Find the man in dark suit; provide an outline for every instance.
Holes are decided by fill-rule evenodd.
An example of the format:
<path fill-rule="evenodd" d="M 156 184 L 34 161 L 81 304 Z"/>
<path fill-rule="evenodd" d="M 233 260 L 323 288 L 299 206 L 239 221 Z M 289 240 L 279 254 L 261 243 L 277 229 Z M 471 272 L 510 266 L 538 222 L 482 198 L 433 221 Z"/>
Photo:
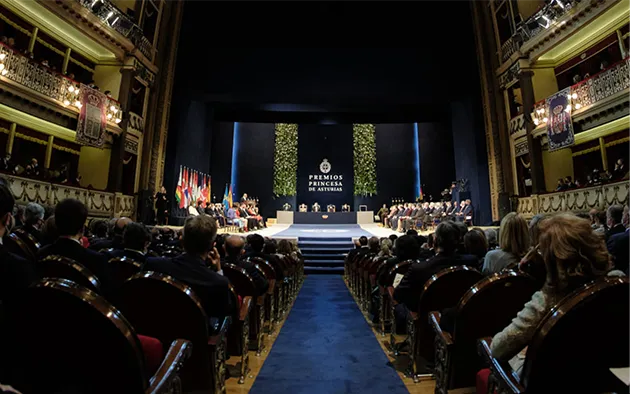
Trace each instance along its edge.
<path fill-rule="evenodd" d="M 253 257 L 258 257 L 270 263 L 274 269 L 276 277 L 283 278 L 283 268 L 277 257 L 275 254 L 277 249 L 273 240 L 266 241 L 260 234 L 251 234 L 247 236 L 247 243 L 243 257 L 244 260 Z"/>
<path fill-rule="evenodd" d="M 54 216 L 59 237 L 55 242 L 40 249 L 38 256 L 39 260 L 42 260 L 48 256 L 53 255 L 59 255 L 73 260 L 83 265 L 98 278 L 101 284 L 102 294 L 107 295 L 111 293 L 113 283 L 109 266 L 105 256 L 95 251 L 83 247 L 80 241 L 83 236 L 84 229 L 88 214 L 87 209 L 83 203 L 75 199 L 66 199 L 56 204 Z"/>
<path fill-rule="evenodd" d="M 15 205 L 14 198 L 11 191 L 4 183 L 0 183 L 0 303 L 6 302 L 9 299 L 19 296 L 21 292 L 27 288 L 36 278 L 35 268 L 31 262 L 9 252 L 4 247 L 2 243 L 2 239 L 6 234 L 10 233 L 10 227 L 12 220 L 12 213 Z"/>
<path fill-rule="evenodd" d="M 24 225 L 20 228 L 35 238 L 36 241 L 42 245 L 43 237 L 40 230 L 43 225 L 45 212 L 44 208 L 40 205 L 36 203 L 30 202 L 26 207 L 24 211 L 25 220 Z"/>
<path fill-rule="evenodd" d="M 398 263 L 408 260 L 415 260 L 419 258 L 420 252 L 420 245 L 418 245 L 417 239 L 411 235 L 404 235 L 396 239 L 394 250 L 395 256 L 388 259 L 384 265 L 380 266 L 377 272 L 377 282 L 384 287 L 386 285 L 385 280 L 388 273 Z"/>
<path fill-rule="evenodd" d="M 148 248 L 151 243 L 152 238 L 151 234 L 143 224 L 139 223 L 129 223 L 125 228 L 123 235 L 123 249 L 110 249 L 103 252 L 108 259 L 119 257 L 125 257 L 143 264 L 146 260 L 146 255 Z"/>
<path fill-rule="evenodd" d="M 606 233 L 606 239 L 608 239 L 613 235 L 622 233 L 626 230 L 622 223 L 623 215 L 623 206 L 619 205 L 613 205 L 608 208 L 607 213 L 607 222 L 609 229 Z"/>
<path fill-rule="evenodd" d="M 126 217 L 122 217 L 114 220 L 111 229 L 110 237 L 107 239 L 101 239 L 90 244 L 89 248 L 93 250 L 99 251 L 103 249 L 123 249 L 123 236 L 124 230 L 127 224 L 132 223 L 131 219 Z"/>
<path fill-rule="evenodd" d="M 407 311 L 417 311 L 418 307 L 418 303 L 425 283 L 431 276 L 445 268 L 461 264 L 459 257 L 456 253 L 456 249 L 458 245 L 460 236 L 459 231 L 454 223 L 446 221 L 439 224 L 435 232 L 435 245 L 437 253 L 434 257 L 428 260 L 413 264 L 400 283 L 394 292 L 394 297 L 397 302 L 405 307 L 396 309 L 397 318 L 402 322 L 406 321 Z"/>
<path fill-rule="evenodd" d="M 244 269 L 253 280 L 259 296 L 265 294 L 269 286 L 268 282 L 252 262 L 243 259 L 245 243 L 244 239 L 241 237 L 236 235 L 232 235 L 227 237 L 223 246 L 225 250 L 225 257 L 224 262 L 229 263 Z"/>
<path fill-rule="evenodd" d="M 209 317 L 215 317 L 220 318 L 233 315 L 237 306 L 232 302 L 229 281 L 223 275 L 218 250 L 214 247 L 217 230 L 216 222 L 207 215 L 188 218 L 185 223 L 182 242 L 186 253 L 173 258 L 148 258 L 142 270 L 160 272 L 171 276 L 191 286 L 196 295 L 201 299 L 204 309 Z"/>
<path fill-rule="evenodd" d="M 613 256 L 615 268 L 622 271 L 627 275 L 629 274 L 630 262 L 630 245 L 629 241 L 630 237 L 630 229 L 628 229 L 621 233 L 615 234 L 610 237 L 607 242 L 607 246 L 609 253 Z"/>

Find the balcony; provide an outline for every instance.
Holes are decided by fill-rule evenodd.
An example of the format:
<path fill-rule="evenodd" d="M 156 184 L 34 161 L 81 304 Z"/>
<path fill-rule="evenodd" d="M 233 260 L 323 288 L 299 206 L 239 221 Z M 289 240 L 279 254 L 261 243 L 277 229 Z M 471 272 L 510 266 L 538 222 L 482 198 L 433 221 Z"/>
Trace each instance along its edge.
<path fill-rule="evenodd" d="M 591 209 L 605 209 L 614 204 L 627 205 L 629 201 L 629 194 L 630 184 L 627 179 L 623 181 L 596 186 L 591 187 L 531 196 L 518 199 L 518 205 L 517 212 L 526 218 L 530 218 L 537 214 L 550 214 L 564 212 L 587 212 Z"/>
<path fill-rule="evenodd" d="M 131 41 L 148 60 L 153 60 L 153 49 L 152 45 L 144 35 L 142 29 L 124 13 L 107 0 L 74 0 L 100 19 L 103 23 Z"/>
<path fill-rule="evenodd" d="M 0 81 L 10 81 L 20 87 L 27 88 L 46 98 L 51 100 L 57 105 L 68 109 L 78 115 L 81 105 L 78 100 L 81 84 L 51 69 L 32 60 L 11 47 L 0 44 Z M 121 122 L 122 114 L 119 101 L 109 97 L 107 113 L 108 124 L 116 125 Z"/>
<path fill-rule="evenodd" d="M 6 179 L 8 184 L 17 203 L 22 204 L 27 204 L 30 202 L 34 202 L 44 206 L 54 206 L 60 201 L 67 198 L 75 198 L 82 202 L 87 208 L 90 217 L 134 217 L 136 212 L 136 200 L 134 196 L 130 196 L 119 193 L 112 193 L 52 183 L 44 181 L 3 174 L 2 176 Z"/>
<path fill-rule="evenodd" d="M 590 111 L 614 96 L 619 95 L 627 96 L 627 91 L 630 87 L 630 58 L 627 58 L 606 69 L 570 87 L 571 114 L 574 119 Z M 536 126 L 536 130 L 541 129 L 546 126 L 549 115 L 545 104 L 547 100 L 541 100 L 534 105 L 534 111 L 532 114 L 532 120 Z"/>

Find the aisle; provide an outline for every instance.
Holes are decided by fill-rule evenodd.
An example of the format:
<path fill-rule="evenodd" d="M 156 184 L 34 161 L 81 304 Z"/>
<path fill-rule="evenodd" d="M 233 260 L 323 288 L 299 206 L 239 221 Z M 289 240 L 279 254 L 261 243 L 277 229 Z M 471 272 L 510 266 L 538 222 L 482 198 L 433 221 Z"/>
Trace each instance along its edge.
<path fill-rule="evenodd" d="M 327 393 L 409 393 L 397 374 L 390 365 L 371 329 L 362 315 L 344 283 L 341 275 L 310 275 L 306 279 L 289 315 L 266 361 L 251 390 L 251 394 L 300 393 L 314 394 Z"/>

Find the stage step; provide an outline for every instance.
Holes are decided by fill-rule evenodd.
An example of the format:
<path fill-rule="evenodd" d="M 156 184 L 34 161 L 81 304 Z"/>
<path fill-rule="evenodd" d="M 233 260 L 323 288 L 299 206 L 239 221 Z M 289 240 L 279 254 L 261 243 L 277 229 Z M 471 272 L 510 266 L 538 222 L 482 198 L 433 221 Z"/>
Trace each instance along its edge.
<path fill-rule="evenodd" d="M 343 274 L 344 272 L 344 267 L 342 266 L 340 267 L 305 267 L 305 273 L 306 275 L 313 274 Z"/>
<path fill-rule="evenodd" d="M 304 257 L 305 274 L 336 274 L 343 273 L 345 256 L 354 246 L 352 238 L 346 237 L 332 237 L 328 238 L 316 237 L 298 237 L 298 245 Z"/>

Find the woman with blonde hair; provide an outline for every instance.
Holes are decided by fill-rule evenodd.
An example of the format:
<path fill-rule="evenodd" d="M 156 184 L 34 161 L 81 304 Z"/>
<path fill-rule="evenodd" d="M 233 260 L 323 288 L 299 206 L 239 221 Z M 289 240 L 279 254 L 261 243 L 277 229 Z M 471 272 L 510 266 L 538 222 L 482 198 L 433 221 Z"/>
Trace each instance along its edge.
<path fill-rule="evenodd" d="M 504 217 L 500 224 L 499 237 L 499 248 L 488 252 L 485 257 L 482 270 L 483 274 L 488 275 L 499 272 L 507 267 L 518 263 L 527 252 L 530 246 L 530 238 L 527 224 L 523 217 L 517 213 L 511 212 Z"/>
<path fill-rule="evenodd" d="M 611 276 L 624 275 L 618 271 L 610 271 L 611 267 L 610 259 L 603 238 L 594 233 L 588 221 L 571 214 L 562 214 L 545 218 L 540 224 L 539 244 L 533 248 L 528 257 L 542 258 L 546 271 L 545 284 L 541 290 L 533 294 L 532 298 L 517 315 L 510 325 L 494 336 L 491 346 L 492 356 L 502 361 L 508 361 L 514 370 L 519 372 L 525 358 L 518 355 L 529 343 L 536 331 L 537 327 L 547 313 L 563 298 L 581 286 L 597 278 L 607 274 Z"/>

